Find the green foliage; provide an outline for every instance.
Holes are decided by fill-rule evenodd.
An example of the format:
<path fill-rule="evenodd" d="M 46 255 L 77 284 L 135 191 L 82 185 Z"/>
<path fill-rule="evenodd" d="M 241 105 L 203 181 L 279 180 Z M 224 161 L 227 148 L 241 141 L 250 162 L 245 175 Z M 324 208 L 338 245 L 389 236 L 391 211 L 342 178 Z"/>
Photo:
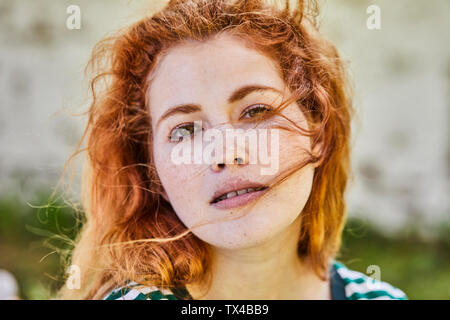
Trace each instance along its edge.
<path fill-rule="evenodd" d="M 0 244 L 2 255 L 0 255 L 0 268 L 8 270 L 15 276 L 19 284 L 20 297 L 24 299 L 48 299 L 55 290 L 62 285 L 64 272 L 63 268 L 66 255 L 73 248 L 73 241 L 81 224 L 81 221 L 73 208 L 61 199 L 52 200 L 49 194 L 39 194 L 37 198 L 29 203 L 16 197 L 4 197 L 0 199 Z"/>
<path fill-rule="evenodd" d="M 449 237 L 450 225 L 442 225 L 436 232 L 436 240 L 426 240 L 421 238 L 416 228 L 411 227 L 394 237 L 388 237 L 363 220 L 350 219 L 347 223 L 343 236 L 343 243 L 339 258 L 350 268 L 368 274 L 367 269 L 370 265 L 376 265 L 380 267 L 381 279 L 403 290 L 407 295 L 409 299 L 450 299 L 450 244 Z"/>

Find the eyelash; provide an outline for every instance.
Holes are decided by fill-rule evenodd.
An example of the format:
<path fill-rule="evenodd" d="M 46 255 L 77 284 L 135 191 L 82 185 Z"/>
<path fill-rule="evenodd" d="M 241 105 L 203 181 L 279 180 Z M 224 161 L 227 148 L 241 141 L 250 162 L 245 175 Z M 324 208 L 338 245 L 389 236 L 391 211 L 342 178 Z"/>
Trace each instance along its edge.
<path fill-rule="evenodd" d="M 263 104 L 254 104 L 256 105 L 251 105 L 251 106 L 244 110 L 243 114 L 245 114 L 253 110 L 258 109 L 264 109 L 265 111 L 269 111 L 273 109 L 271 106 Z M 239 118 L 242 119 L 242 118 L 243 117 Z"/>
<path fill-rule="evenodd" d="M 245 109 L 243 113 L 244 115 L 253 110 L 258 109 L 264 109 L 265 111 L 269 111 L 273 109 L 271 106 L 263 104 L 255 104 Z M 172 136 L 174 131 L 177 129 L 185 127 L 186 125 L 190 125 L 194 124 L 191 122 L 187 122 L 189 123 L 183 123 L 179 125 L 172 129 L 170 133 L 169 132 L 168 140 L 176 143 L 182 141 L 180 140 L 176 141 L 172 141 Z M 239 120 L 243 119 L 242 115 L 239 119 Z M 191 133 L 190 133 L 191 135 L 193 134 Z M 182 138 L 182 136 L 179 137 Z M 252 118 L 254 117 L 249 117 Z"/>

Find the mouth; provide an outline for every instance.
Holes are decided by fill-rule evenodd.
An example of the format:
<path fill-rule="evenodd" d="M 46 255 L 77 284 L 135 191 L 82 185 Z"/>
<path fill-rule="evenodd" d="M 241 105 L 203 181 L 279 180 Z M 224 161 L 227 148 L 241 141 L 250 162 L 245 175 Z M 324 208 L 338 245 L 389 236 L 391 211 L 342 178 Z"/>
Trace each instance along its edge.
<path fill-rule="evenodd" d="M 211 204 L 219 202 L 223 200 L 233 198 L 241 195 L 244 194 L 255 192 L 267 189 L 269 187 L 265 186 L 261 186 L 263 187 L 251 188 L 245 188 L 238 190 L 227 192 L 216 198 L 212 201 L 211 200 Z"/>
<path fill-rule="evenodd" d="M 254 200 L 264 194 L 268 188 L 267 186 L 260 186 L 254 187 L 243 188 L 226 192 L 215 198 L 209 203 L 219 209 L 229 209 L 242 206 Z"/>

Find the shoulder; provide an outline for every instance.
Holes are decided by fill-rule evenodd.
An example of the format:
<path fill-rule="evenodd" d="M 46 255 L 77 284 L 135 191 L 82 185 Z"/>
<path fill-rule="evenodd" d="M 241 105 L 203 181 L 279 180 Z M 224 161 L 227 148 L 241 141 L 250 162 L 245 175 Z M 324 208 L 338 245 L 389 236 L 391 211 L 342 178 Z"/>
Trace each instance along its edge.
<path fill-rule="evenodd" d="M 408 299 L 405 293 L 401 290 L 386 282 L 379 280 L 377 280 L 362 273 L 348 268 L 342 263 L 334 260 L 333 265 L 344 284 L 346 299 L 351 300 L 406 300 Z"/>
<path fill-rule="evenodd" d="M 159 288 L 155 286 L 146 286 L 140 285 L 134 282 L 130 282 L 125 285 L 120 287 L 115 288 L 103 297 L 103 300 L 178 300 L 175 296 L 172 291 L 163 288 Z"/>

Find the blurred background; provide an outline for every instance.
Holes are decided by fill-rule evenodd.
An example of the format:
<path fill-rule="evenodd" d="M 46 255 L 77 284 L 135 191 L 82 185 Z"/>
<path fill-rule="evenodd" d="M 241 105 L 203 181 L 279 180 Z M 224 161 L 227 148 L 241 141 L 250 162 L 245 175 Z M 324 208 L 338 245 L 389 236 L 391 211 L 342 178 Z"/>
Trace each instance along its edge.
<path fill-rule="evenodd" d="M 450 47 L 447 40 L 450 27 L 450 2 L 446 0 L 376 0 L 321 1 L 321 30 L 334 43 L 350 67 L 355 93 L 355 105 L 358 115 L 354 122 L 353 167 L 355 178 L 348 190 L 349 218 L 339 259 L 350 268 L 366 273 L 370 265 L 379 265 L 382 279 L 402 289 L 410 299 L 450 299 L 450 218 L 449 201 L 450 151 L 448 126 L 450 119 Z M 61 199 L 49 199 L 61 176 L 64 163 L 73 152 L 82 133 L 85 118 L 78 115 L 88 107 L 89 97 L 83 71 L 95 43 L 119 28 L 164 5 L 165 1 L 157 0 L 57 0 L 0 0 L 0 294 L 0 298 L 48 299 L 62 283 L 60 279 L 63 271 L 57 248 L 70 248 L 65 239 L 74 239 L 77 229 L 75 212 Z M 66 22 L 70 14 L 65 11 L 71 5 L 80 6 L 81 29 L 67 29 Z M 381 29 L 370 30 L 366 23 L 370 15 L 366 10 L 371 4 L 380 7 Z M 69 199 L 77 202 L 79 195 L 79 166 L 75 172 Z"/>

